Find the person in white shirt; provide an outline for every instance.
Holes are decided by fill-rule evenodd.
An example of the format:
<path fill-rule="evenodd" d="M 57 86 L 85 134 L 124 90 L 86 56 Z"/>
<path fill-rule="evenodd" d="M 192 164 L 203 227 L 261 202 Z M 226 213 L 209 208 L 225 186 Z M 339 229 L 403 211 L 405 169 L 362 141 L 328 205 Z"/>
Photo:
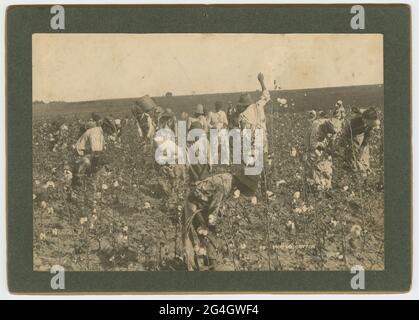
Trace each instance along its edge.
<path fill-rule="evenodd" d="M 101 155 L 104 149 L 105 143 L 103 131 L 101 127 L 96 124 L 95 126 L 88 129 L 84 132 L 75 144 L 75 148 L 78 154 L 81 158 L 77 162 L 79 165 L 77 171 L 78 174 L 94 174 L 99 168 L 101 161 Z M 93 124 L 93 119 L 88 122 Z"/>
<path fill-rule="evenodd" d="M 264 137 L 264 153 L 268 153 L 268 149 L 267 130 L 265 112 L 264 108 L 266 104 L 270 101 L 270 94 L 266 87 L 264 83 L 264 76 L 261 72 L 258 75 L 258 80 L 261 86 L 262 90 L 262 94 L 259 100 L 255 103 L 251 98 L 250 94 L 242 94 L 238 103 L 237 104 L 237 108 L 239 113 L 238 120 L 240 129 L 250 129 L 253 131 L 256 129 L 263 129 Z"/>
<path fill-rule="evenodd" d="M 222 109 L 223 109 L 223 104 L 220 100 L 215 103 L 215 112 L 210 112 L 209 115 L 209 122 L 210 128 L 223 129 L 228 127 L 228 122 L 226 114 Z"/>

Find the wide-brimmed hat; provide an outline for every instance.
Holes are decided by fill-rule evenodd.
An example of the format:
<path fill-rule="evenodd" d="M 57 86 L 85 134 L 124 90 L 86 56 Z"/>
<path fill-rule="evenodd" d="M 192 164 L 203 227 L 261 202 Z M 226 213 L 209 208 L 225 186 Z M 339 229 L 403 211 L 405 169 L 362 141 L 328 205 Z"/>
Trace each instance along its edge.
<path fill-rule="evenodd" d="M 147 95 L 144 96 L 138 99 L 138 101 L 136 101 L 136 104 L 142 108 L 145 112 L 151 111 L 153 109 L 157 107 L 157 105 L 151 97 Z"/>
<path fill-rule="evenodd" d="M 92 112 L 91 116 L 94 121 L 96 121 L 96 122 L 101 120 L 101 116 L 98 114 L 94 112 Z"/>
<path fill-rule="evenodd" d="M 363 118 L 367 120 L 377 120 L 378 118 L 378 114 L 376 110 L 372 107 L 369 107 L 368 109 L 363 112 L 362 117 Z"/>
<path fill-rule="evenodd" d="M 309 110 L 309 119 L 310 119 L 314 120 L 317 116 L 317 114 L 315 110 L 311 110 L 310 112 Z"/>
<path fill-rule="evenodd" d="M 241 94 L 239 100 L 237 104 L 239 106 L 248 106 L 254 103 L 254 102 L 250 94 L 248 93 L 244 93 L 246 94 Z"/>
<path fill-rule="evenodd" d="M 174 115 L 175 114 L 171 111 L 167 111 L 167 110 L 160 115 L 160 119 L 167 118 L 172 118 Z"/>
<path fill-rule="evenodd" d="M 243 173 L 239 173 L 241 174 L 236 174 L 233 176 L 233 180 L 235 185 L 240 191 L 240 193 L 246 196 L 254 196 L 256 193 L 258 189 L 260 179 L 260 175 L 246 175 Z"/>
<path fill-rule="evenodd" d="M 203 105 L 202 104 L 198 104 L 195 108 L 195 113 L 198 114 L 202 115 L 205 114 L 205 110 Z"/>

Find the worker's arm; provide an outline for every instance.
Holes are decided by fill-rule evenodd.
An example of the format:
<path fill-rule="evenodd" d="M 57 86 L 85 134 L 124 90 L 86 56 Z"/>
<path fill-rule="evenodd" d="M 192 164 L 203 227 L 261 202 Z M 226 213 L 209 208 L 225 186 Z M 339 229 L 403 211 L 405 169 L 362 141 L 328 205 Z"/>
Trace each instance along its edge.
<path fill-rule="evenodd" d="M 86 148 L 86 143 L 88 138 L 85 132 L 78 140 L 76 143 L 76 150 L 79 155 L 84 155 L 84 152 Z"/>
<path fill-rule="evenodd" d="M 258 76 L 258 80 L 261 86 L 262 92 L 262 94 L 260 98 L 256 103 L 257 107 L 260 108 L 265 106 L 270 99 L 270 94 L 266 87 L 265 83 L 264 82 L 264 77 L 263 73 L 259 73 Z"/>

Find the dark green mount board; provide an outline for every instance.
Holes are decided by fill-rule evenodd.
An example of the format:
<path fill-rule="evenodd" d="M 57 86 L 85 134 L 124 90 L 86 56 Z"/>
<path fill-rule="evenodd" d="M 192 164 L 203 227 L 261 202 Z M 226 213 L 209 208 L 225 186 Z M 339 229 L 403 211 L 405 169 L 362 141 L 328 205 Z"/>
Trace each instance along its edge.
<path fill-rule="evenodd" d="M 380 292 L 407 292 L 411 283 L 411 44 L 411 17 L 409 5 L 363 5 L 365 12 L 365 29 L 351 29 L 351 4 L 340 5 L 287 5 L 131 6 L 63 6 L 65 10 L 65 30 L 51 30 L 51 6 L 12 6 L 7 9 L 6 40 L 7 185 L 7 242 L 8 286 L 12 293 L 37 293 L 60 294 L 83 293 L 215 293 L 219 292 L 240 293 L 249 292 L 262 293 L 347 292 L 351 293 Z M 147 34 L 158 33 L 269 34 L 382 34 L 383 44 L 383 83 L 373 89 L 364 88 L 366 96 L 375 95 L 384 102 L 382 123 L 384 138 L 384 220 L 382 265 L 365 271 L 365 288 L 356 290 L 351 287 L 351 279 L 355 276 L 348 270 L 327 271 L 308 267 L 305 272 L 296 267 L 287 270 L 237 271 L 197 272 L 175 271 L 133 271 L 122 267 L 117 270 L 98 271 L 94 267 L 91 271 L 75 270 L 65 271 L 65 289 L 53 289 L 51 285 L 52 273 L 33 260 L 38 260 L 39 233 L 34 226 L 33 212 L 40 204 L 33 199 L 35 184 L 33 176 L 32 155 L 34 149 L 32 126 L 37 120 L 32 93 L 32 35 L 37 34 L 68 34 L 92 33 Z M 301 92 L 288 92 L 298 102 Z M 331 96 L 342 94 L 339 88 L 338 93 L 325 92 L 320 94 Z M 350 92 L 345 96 L 349 100 L 354 95 Z M 281 96 L 271 93 L 275 100 Z M 233 95 L 231 99 L 238 99 L 238 95 Z"/>

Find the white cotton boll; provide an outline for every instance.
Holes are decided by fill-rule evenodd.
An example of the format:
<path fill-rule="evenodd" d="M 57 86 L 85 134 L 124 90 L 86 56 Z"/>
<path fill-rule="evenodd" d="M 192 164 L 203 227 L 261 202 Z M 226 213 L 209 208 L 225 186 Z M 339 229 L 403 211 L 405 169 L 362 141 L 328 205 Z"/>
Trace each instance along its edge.
<path fill-rule="evenodd" d="M 350 188 L 348 186 L 344 186 L 343 189 L 343 191 L 346 191 Z"/>
<path fill-rule="evenodd" d="M 64 170 L 64 176 L 65 180 L 72 180 L 73 176 L 72 172 L 69 170 Z"/>
<path fill-rule="evenodd" d="M 258 204 L 257 203 L 257 197 L 255 196 L 254 195 L 251 199 L 251 203 L 254 205 Z"/>
<path fill-rule="evenodd" d="M 217 219 L 216 215 L 212 214 L 211 213 L 208 217 L 208 224 L 211 225 L 215 225 L 217 220 Z"/>
<path fill-rule="evenodd" d="M 203 227 L 199 227 L 197 230 L 197 232 L 198 234 L 203 236 L 207 236 L 209 231 L 208 230 L 208 229 Z"/>
<path fill-rule="evenodd" d="M 108 188 L 109 187 L 105 184 L 102 184 L 102 190 L 107 190 Z"/>
<path fill-rule="evenodd" d="M 298 208 L 293 209 L 294 213 L 300 214 L 301 212 L 302 214 L 302 209 L 300 207 L 296 207 Z"/>
<path fill-rule="evenodd" d="M 44 201 L 42 201 L 41 204 L 41 208 L 46 209 L 47 207 L 47 203 Z"/>
<path fill-rule="evenodd" d="M 45 186 L 47 187 L 45 188 L 51 188 L 49 187 L 54 188 L 55 188 L 55 183 L 52 181 L 48 181 Z"/>
<path fill-rule="evenodd" d="M 284 180 L 278 180 L 280 181 L 276 181 L 276 185 L 277 187 L 283 184 L 286 184 L 286 181 Z"/>
<path fill-rule="evenodd" d="M 296 148 L 293 147 L 293 149 L 292 147 L 290 153 L 291 157 L 296 157 L 297 156 L 297 152 Z"/>
<path fill-rule="evenodd" d="M 296 191 L 293 195 L 293 198 L 297 200 L 300 199 L 301 194 L 300 193 L 298 190 L 297 193 Z"/>
<path fill-rule="evenodd" d="M 233 197 L 235 198 L 239 198 L 240 196 L 240 189 L 239 191 L 238 189 L 234 191 Z"/>
<path fill-rule="evenodd" d="M 207 252 L 205 248 L 204 247 L 200 247 L 197 254 L 200 256 L 204 256 L 207 255 Z"/>
<path fill-rule="evenodd" d="M 351 234 L 355 237 L 359 238 L 361 236 L 362 230 L 361 226 L 360 226 L 356 224 L 351 227 Z"/>
<path fill-rule="evenodd" d="M 150 209 L 151 207 L 150 203 L 149 202 L 145 202 L 144 204 L 144 208 L 146 209 Z"/>

